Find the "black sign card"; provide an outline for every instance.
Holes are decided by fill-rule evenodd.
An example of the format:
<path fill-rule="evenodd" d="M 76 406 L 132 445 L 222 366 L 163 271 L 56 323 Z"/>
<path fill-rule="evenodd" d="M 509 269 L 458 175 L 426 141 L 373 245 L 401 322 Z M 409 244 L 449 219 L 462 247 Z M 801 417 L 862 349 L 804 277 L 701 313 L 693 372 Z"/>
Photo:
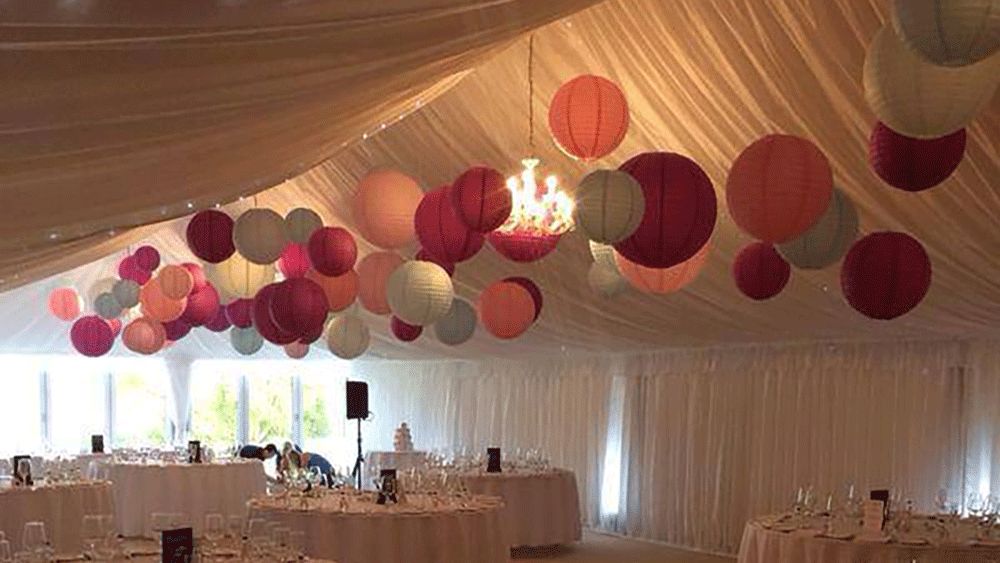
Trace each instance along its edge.
<path fill-rule="evenodd" d="M 193 528 L 182 528 L 182 529 L 162 531 L 162 563 L 191 563 L 193 558 Z"/>
<path fill-rule="evenodd" d="M 393 469 L 385 469 L 380 471 L 380 484 L 377 504 L 386 504 L 387 500 L 390 500 L 394 503 L 398 502 L 397 492 L 398 492 L 397 470 Z"/>
<path fill-rule="evenodd" d="M 33 481 L 31 473 L 31 456 L 27 455 L 19 455 L 12 458 L 12 481 L 15 486 L 33 486 Z M 21 460 L 27 460 L 26 470 L 22 471 L 21 464 Z"/>
<path fill-rule="evenodd" d="M 879 501 L 883 502 L 883 525 L 887 521 L 890 510 L 890 494 L 889 490 L 872 490 L 870 493 L 870 500 Z"/>
<path fill-rule="evenodd" d="M 189 459 L 188 458 L 189 463 L 202 463 L 202 454 L 200 441 L 194 440 L 193 441 L 189 441 L 188 445 Z"/>
<path fill-rule="evenodd" d="M 92 435 L 91 439 L 92 451 L 93 454 L 100 454 L 104 453 L 104 439 L 103 435 Z"/>
<path fill-rule="evenodd" d="M 501 449 L 494 447 L 492 448 L 487 448 L 488 459 L 487 472 L 490 473 L 501 473 Z"/>

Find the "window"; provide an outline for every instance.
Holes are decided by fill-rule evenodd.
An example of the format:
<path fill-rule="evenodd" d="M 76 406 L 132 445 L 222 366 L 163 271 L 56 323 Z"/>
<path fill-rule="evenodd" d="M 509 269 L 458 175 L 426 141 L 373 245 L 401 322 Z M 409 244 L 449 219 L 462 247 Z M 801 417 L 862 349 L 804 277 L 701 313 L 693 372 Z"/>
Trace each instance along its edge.
<path fill-rule="evenodd" d="M 291 440 L 291 418 L 292 376 L 282 372 L 270 362 L 262 362 L 254 366 L 253 373 L 249 373 L 249 442 L 253 444 L 275 443 L 280 448 L 283 443 Z"/>
<path fill-rule="evenodd" d="M 239 376 L 229 373 L 220 373 L 211 366 L 200 361 L 192 365 L 191 390 L 192 412 L 191 439 L 198 440 L 217 451 L 230 450 L 237 443 Z"/>
<path fill-rule="evenodd" d="M 48 377 L 49 447 L 53 452 L 75 454 L 90 451 L 90 436 L 97 434 L 107 434 L 107 405 L 106 378 L 108 364 L 99 360 L 66 356 L 46 358 L 43 363 Z"/>
<path fill-rule="evenodd" d="M 138 361 L 116 364 L 113 375 L 114 395 L 114 447 L 161 446 L 165 444 L 165 432 L 168 384 L 166 368 L 162 361 Z"/>
<path fill-rule="evenodd" d="M 41 365 L 31 357 L 17 356 L 0 356 L 0 364 L 4 369 L 3 389 L 0 393 L 0 427 L 4 428 L 4 438 L 0 442 L 0 457 L 9 458 L 14 454 L 29 453 L 37 453 L 41 451 L 41 420 L 39 375 L 41 371 Z"/>
<path fill-rule="evenodd" d="M 334 370 L 326 369 L 324 373 L 314 372 L 302 376 L 303 446 L 307 451 L 319 453 L 336 466 L 353 465 L 356 455 L 355 449 L 356 430 L 353 425 L 349 427 L 346 420 L 345 387 L 347 368 Z M 344 364 L 340 362 L 329 362 L 339 368 Z"/>

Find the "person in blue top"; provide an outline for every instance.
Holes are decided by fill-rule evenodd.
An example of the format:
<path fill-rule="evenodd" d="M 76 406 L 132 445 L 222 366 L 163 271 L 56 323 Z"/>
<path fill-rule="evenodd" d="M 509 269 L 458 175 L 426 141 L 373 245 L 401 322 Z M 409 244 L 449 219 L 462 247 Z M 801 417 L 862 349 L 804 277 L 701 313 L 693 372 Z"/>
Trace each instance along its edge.
<path fill-rule="evenodd" d="M 298 452 L 293 449 L 285 454 L 281 462 L 282 473 L 290 468 L 295 467 L 309 471 L 314 467 L 318 469 L 323 478 L 323 483 L 329 487 L 333 487 L 333 469 L 332 465 L 326 458 L 319 454 L 306 452 Z"/>

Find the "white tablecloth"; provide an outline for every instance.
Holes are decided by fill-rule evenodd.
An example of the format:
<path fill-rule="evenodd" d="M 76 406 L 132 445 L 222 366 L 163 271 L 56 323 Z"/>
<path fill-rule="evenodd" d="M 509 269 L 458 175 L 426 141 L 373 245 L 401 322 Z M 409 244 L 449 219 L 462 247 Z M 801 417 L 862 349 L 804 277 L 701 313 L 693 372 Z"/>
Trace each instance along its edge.
<path fill-rule="evenodd" d="M 351 504 L 346 512 L 335 510 L 337 495 L 331 494 L 324 498 L 325 507 L 306 510 L 280 507 L 266 501 L 251 508 L 251 518 L 262 517 L 305 533 L 306 553 L 311 558 L 331 559 L 343 563 L 507 563 L 510 559 L 509 532 L 501 515 L 502 503 L 496 498 L 473 498 L 474 508 L 442 507 L 433 509 L 424 495 L 410 495 L 406 505 L 384 506 Z"/>
<path fill-rule="evenodd" d="M 15 552 L 20 550 L 25 522 L 44 521 L 49 540 L 58 555 L 79 555 L 82 550 L 82 520 L 85 515 L 104 515 L 113 513 L 111 486 L 105 483 L 48 486 L 31 489 L 10 489 L 0 492 L 0 531 L 4 531 Z"/>
<path fill-rule="evenodd" d="M 1000 548 L 963 546 L 907 546 L 888 543 L 874 543 L 855 540 L 845 541 L 814 537 L 814 532 L 794 532 L 786 533 L 765 529 L 756 523 L 749 523 L 745 528 L 737 563 L 895 563 L 915 561 L 919 563 L 985 563 L 1000 560 Z"/>
<path fill-rule="evenodd" d="M 423 469 L 427 464 L 428 453 L 420 451 L 399 452 L 391 451 L 372 451 L 367 454 L 365 461 L 365 480 L 363 484 L 365 488 L 370 488 L 373 479 L 379 476 L 379 469 L 395 469 L 401 473 L 410 469 Z"/>
<path fill-rule="evenodd" d="M 506 506 L 504 516 L 509 520 L 512 533 L 512 547 L 536 547 L 568 544 L 580 540 L 582 536 L 582 529 L 577 486 L 574 473 L 564 470 L 556 470 L 547 472 L 462 474 L 462 479 L 470 493 L 502 497 Z"/>
<path fill-rule="evenodd" d="M 109 477 L 114 485 L 117 520 L 122 533 L 127 537 L 152 536 L 150 515 L 157 512 L 185 514 L 197 534 L 202 530 L 206 513 L 246 516 L 246 501 L 266 491 L 266 481 L 263 466 L 259 460 L 242 460 L 233 462 L 204 464 L 114 464 L 109 466 Z"/>

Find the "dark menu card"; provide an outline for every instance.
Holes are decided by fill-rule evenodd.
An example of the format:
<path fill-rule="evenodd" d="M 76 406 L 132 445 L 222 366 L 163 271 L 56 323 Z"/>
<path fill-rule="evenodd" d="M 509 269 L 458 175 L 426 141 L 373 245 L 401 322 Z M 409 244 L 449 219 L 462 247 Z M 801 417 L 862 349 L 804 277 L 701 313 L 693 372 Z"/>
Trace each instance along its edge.
<path fill-rule="evenodd" d="M 202 463 L 202 456 L 201 445 L 200 441 L 194 440 L 188 442 L 189 463 Z"/>
<path fill-rule="evenodd" d="M 92 451 L 93 454 L 100 454 L 104 453 L 104 439 L 103 435 L 92 435 L 91 439 Z"/>
<path fill-rule="evenodd" d="M 501 448 L 487 448 L 488 459 L 487 472 L 490 473 L 501 473 Z"/>
<path fill-rule="evenodd" d="M 30 463 L 32 457 L 28 455 L 19 455 L 12 458 L 12 468 L 13 484 L 16 486 L 32 486 L 33 482 Z M 20 465 L 20 460 L 27 460 L 28 462 L 25 472 L 22 472 Z"/>
<path fill-rule="evenodd" d="M 881 501 L 883 504 L 883 527 L 888 518 L 890 508 L 889 504 L 890 500 L 890 494 L 889 490 L 872 490 L 870 493 L 870 500 L 877 501 Z"/>
<path fill-rule="evenodd" d="M 162 531 L 162 563 L 191 563 L 193 558 L 193 528 L 182 528 L 182 529 Z"/>
<path fill-rule="evenodd" d="M 387 501 L 398 502 L 397 491 L 398 493 L 397 470 L 393 469 L 385 469 L 380 471 L 380 484 L 377 504 L 386 504 Z"/>

